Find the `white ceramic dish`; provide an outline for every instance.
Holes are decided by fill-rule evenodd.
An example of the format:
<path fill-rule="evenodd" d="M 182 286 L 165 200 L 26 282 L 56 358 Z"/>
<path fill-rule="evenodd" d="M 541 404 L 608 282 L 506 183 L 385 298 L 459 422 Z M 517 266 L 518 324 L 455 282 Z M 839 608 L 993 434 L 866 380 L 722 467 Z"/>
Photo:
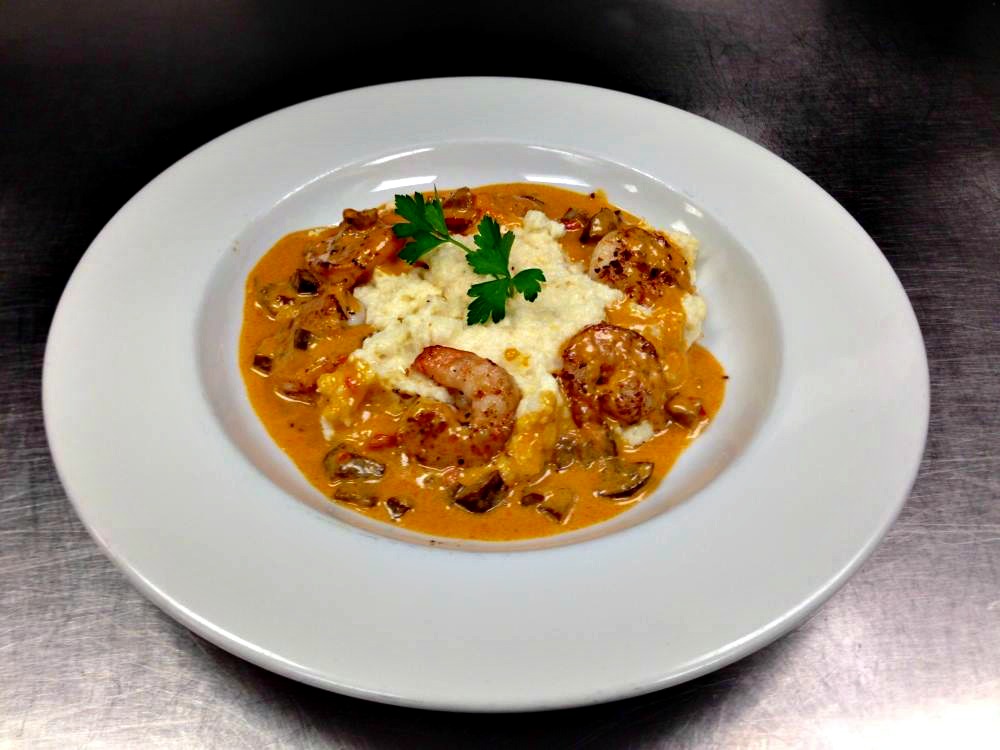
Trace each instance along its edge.
<path fill-rule="evenodd" d="M 398 704 L 461 710 L 529 710 L 593 703 L 651 691 L 718 668 L 765 645 L 799 623 L 843 583 L 878 543 L 907 496 L 922 454 L 928 418 L 928 370 L 918 326 L 900 284 L 869 237 L 827 194 L 781 159 L 721 127 L 672 108 L 618 93 L 560 83 L 504 79 L 444 79 L 395 84 L 324 97 L 259 119 L 200 148 L 151 182 L 108 223 L 75 270 L 54 318 L 45 360 L 44 407 L 50 446 L 67 492 L 94 538 L 145 595 L 189 628 L 235 654 L 281 674 L 339 692 Z M 551 540 L 505 545 L 457 543 L 398 532 L 324 501 L 269 439 L 248 405 L 236 365 L 242 281 L 259 256 L 285 231 L 337 221 L 341 208 L 370 206 L 412 189 L 517 180 L 606 189 L 611 200 L 663 227 L 681 222 L 703 241 L 698 285 L 710 303 L 706 342 L 732 375 L 726 401 L 717 421 L 687 452 L 655 496 L 607 524 Z"/>

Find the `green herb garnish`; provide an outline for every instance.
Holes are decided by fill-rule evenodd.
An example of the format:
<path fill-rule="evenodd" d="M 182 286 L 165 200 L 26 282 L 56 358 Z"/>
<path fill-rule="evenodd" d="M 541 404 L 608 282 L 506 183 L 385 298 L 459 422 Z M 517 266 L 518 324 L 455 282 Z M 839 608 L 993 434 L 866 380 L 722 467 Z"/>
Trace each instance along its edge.
<path fill-rule="evenodd" d="M 543 272 L 537 268 L 524 269 L 512 277 L 509 266 L 509 256 L 514 238 L 513 232 L 501 233 L 499 224 L 490 216 L 486 216 L 480 221 L 474 241 L 478 249 L 467 253 L 467 260 L 475 272 L 481 275 L 493 276 L 494 280 L 473 285 L 467 292 L 473 299 L 467 309 L 467 324 L 485 323 L 489 319 L 498 322 L 504 318 L 506 301 L 519 291 L 530 303 L 535 300 L 545 279 Z"/>
<path fill-rule="evenodd" d="M 501 232 L 500 225 L 488 214 L 479 223 L 477 233 L 473 238 L 477 249 L 472 249 L 451 236 L 447 228 L 441 202 L 435 189 L 435 198 L 427 202 L 419 192 L 411 196 L 395 195 L 395 210 L 406 222 L 397 223 L 393 228 L 396 235 L 409 240 L 398 256 L 411 265 L 439 245 L 448 242 L 462 248 L 469 264 L 478 275 L 494 276 L 493 280 L 472 285 L 467 292 L 473 298 L 468 307 L 466 322 L 470 325 L 487 322 L 491 318 L 495 324 L 504 318 L 507 300 L 520 292 L 530 303 L 536 299 L 545 280 L 543 272 L 537 268 L 524 269 L 512 277 L 509 266 L 509 257 L 514 238 L 513 232 Z"/>
<path fill-rule="evenodd" d="M 417 191 L 413 196 L 395 195 L 395 211 L 409 223 L 397 223 L 392 227 L 396 236 L 410 239 L 398 256 L 411 265 L 431 250 L 443 243 L 450 242 L 460 247 L 468 253 L 469 249 L 463 244 L 451 238 L 446 225 L 441 202 L 435 189 L 434 201 L 426 202 L 423 195 Z"/>

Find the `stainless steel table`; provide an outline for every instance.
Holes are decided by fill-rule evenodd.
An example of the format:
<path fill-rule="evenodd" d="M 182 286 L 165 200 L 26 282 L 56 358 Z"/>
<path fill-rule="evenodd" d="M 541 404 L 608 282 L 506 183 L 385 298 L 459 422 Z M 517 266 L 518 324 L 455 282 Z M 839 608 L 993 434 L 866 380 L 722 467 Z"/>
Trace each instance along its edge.
<path fill-rule="evenodd" d="M 623 2 L 580 5 L 505 2 L 484 13 L 460 4 L 344 6 L 239 2 L 147 4 L 118 1 L 93 4 L 7 2 L 0 6 L 0 680 L 0 747 L 655 747 L 997 747 L 1000 739 L 1000 31 L 997 3 L 959 2 L 923 12 L 910 4 L 773 0 L 741 6 L 728 2 Z M 875 238 L 907 289 L 923 328 L 930 360 L 933 405 L 927 452 L 911 498 L 887 539 L 855 578 L 803 627 L 761 652 L 714 674 L 655 694 L 602 706 L 543 714 L 487 716 L 432 713 L 371 704 L 305 687 L 244 663 L 194 636 L 141 598 L 99 552 L 70 509 L 47 452 L 39 394 L 40 370 L 50 316 L 72 268 L 104 222 L 147 181 L 195 146 L 253 117 L 306 98 L 379 81 L 452 74 L 501 74 L 572 80 L 624 90 L 688 109 L 750 137 L 793 163 L 834 194 Z"/>

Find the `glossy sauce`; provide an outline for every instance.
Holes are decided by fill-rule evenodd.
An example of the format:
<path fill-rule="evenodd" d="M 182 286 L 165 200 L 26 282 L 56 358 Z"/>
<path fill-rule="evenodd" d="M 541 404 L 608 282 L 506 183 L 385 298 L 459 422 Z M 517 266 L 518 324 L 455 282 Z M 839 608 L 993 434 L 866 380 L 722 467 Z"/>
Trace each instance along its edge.
<path fill-rule="evenodd" d="M 642 332 L 655 346 L 673 392 L 698 399 L 704 413 L 688 428 L 674 421 L 644 444 L 621 452 L 621 460 L 653 462 L 652 476 L 638 493 L 618 501 L 595 494 L 601 478 L 577 461 L 559 470 L 548 461 L 554 440 L 575 426 L 561 410 L 554 420 L 520 431 L 508 450 L 519 455 L 522 465 L 535 463 L 539 476 L 510 487 L 504 502 L 485 513 L 472 513 L 451 501 L 456 484 L 472 485 L 489 470 L 431 469 L 418 464 L 392 445 L 410 400 L 380 387 L 359 388 L 356 417 L 328 442 L 320 426 L 324 400 L 307 388 L 327 372 L 351 385 L 353 363 L 345 360 L 374 329 L 335 322 L 311 339 L 305 350 L 289 344 L 288 332 L 304 302 L 316 309 L 321 303 L 311 298 L 296 297 L 284 307 L 262 304 L 261 290 L 289 279 L 304 266 L 304 255 L 336 232 L 334 227 L 293 232 L 277 242 L 253 269 L 247 280 L 240 348 L 240 365 L 251 403 L 274 440 L 288 454 L 311 483 L 329 498 L 345 489 L 329 479 L 323 463 L 332 446 L 346 443 L 385 466 L 384 474 L 378 482 L 345 483 L 364 490 L 343 505 L 373 518 L 436 536 L 500 541 L 545 536 L 587 526 L 613 517 L 651 493 L 685 448 L 715 415 L 722 404 L 726 375 L 709 352 L 696 344 L 685 352 L 680 289 L 668 289 L 655 306 L 656 336 L 647 319 L 635 317 L 624 304 L 607 310 L 607 322 Z M 526 210 L 540 210 L 558 221 L 571 208 L 592 215 L 609 205 L 601 193 L 586 195 L 533 183 L 475 187 L 477 208 L 508 226 L 519 225 Z M 568 257 L 581 264 L 588 263 L 595 243 L 583 243 L 580 231 L 569 231 L 560 242 Z M 574 492 L 577 499 L 565 517 L 549 508 L 548 495 L 560 488 Z M 255 357 L 277 339 L 286 343 L 268 372 Z M 396 258 L 379 265 L 384 272 L 407 273 L 411 268 Z M 409 507 L 400 517 L 398 505 L 387 502 L 390 498 Z M 621 211 L 622 220 L 633 224 L 639 220 Z M 546 496 L 546 502 L 534 502 L 538 495 Z M 287 388 L 288 377 L 299 385 Z"/>

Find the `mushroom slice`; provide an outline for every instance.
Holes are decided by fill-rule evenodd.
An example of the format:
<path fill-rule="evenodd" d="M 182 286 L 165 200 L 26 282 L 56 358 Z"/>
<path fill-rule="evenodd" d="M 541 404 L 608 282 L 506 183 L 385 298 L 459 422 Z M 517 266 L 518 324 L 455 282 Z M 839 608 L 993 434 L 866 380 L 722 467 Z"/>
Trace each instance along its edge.
<path fill-rule="evenodd" d="M 611 499 L 621 499 L 630 497 L 640 490 L 649 480 L 655 465 L 651 462 L 628 462 L 616 457 L 604 460 L 599 468 L 600 482 L 597 495 Z"/>
<path fill-rule="evenodd" d="M 706 418 L 706 412 L 701 400 L 697 398 L 687 396 L 683 396 L 678 394 L 669 401 L 666 408 L 672 419 L 677 422 L 690 429 Z"/>
<path fill-rule="evenodd" d="M 568 232 L 583 230 L 587 225 L 590 219 L 586 213 L 575 208 L 569 208 L 559 220 L 564 226 Z"/>
<path fill-rule="evenodd" d="M 492 471 L 479 481 L 471 485 L 459 485 L 453 497 L 453 502 L 457 505 L 470 512 L 480 514 L 485 513 L 498 506 L 503 499 L 507 489 L 498 471 Z"/>
<path fill-rule="evenodd" d="M 517 198 L 529 201 L 539 206 L 545 206 L 545 201 L 535 195 L 526 193 L 517 195 Z"/>
<path fill-rule="evenodd" d="M 618 218 L 611 209 L 604 207 L 597 212 L 590 220 L 583 235 L 584 241 L 595 240 L 600 239 L 618 227 Z"/>
<path fill-rule="evenodd" d="M 252 360 L 252 368 L 261 375 L 271 375 L 287 353 L 289 337 L 287 327 L 278 332 L 265 338 L 258 344 Z"/>
<path fill-rule="evenodd" d="M 381 478 L 385 471 L 385 465 L 379 462 L 354 453 L 346 449 L 345 445 L 339 445 L 327 453 L 323 460 L 324 467 L 330 479 L 376 480 Z"/>
<path fill-rule="evenodd" d="M 456 190 L 443 202 L 442 207 L 447 228 L 452 232 L 463 233 L 469 229 L 475 222 L 478 216 L 476 205 L 475 196 L 468 187 L 463 187 Z"/>
<path fill-rule="evenodd" d="M 617 449 L 609 430 L 603 425 L 586 425 L 585 427 L 567 432 L 556 441 L 550 461 L 558 470 L 564 470 L 575 462 L 588 466 L 601 459 L 616 455 Z"/>
<path fill-rule="evenodd" d="M 355 229 L 363 230 L 374 226 L 378 219 L 378 210 L 374 208 L 359 211 L 349 208 L 343 210 L 342 214 L 344 222 Z"/>
<path fill-rule="evenodd" d="M 568 519 L 573 510 L 577 501 L 577 494 L 568 488 L 560 488 L 555 490 L 545 498 L 545 500 L 537 506 L 537 510 L 550 518 L 559 524 L 565 523 Z"/>
<path fill-rule="evenodd" d="M 571 435 L 565 435 L 556 440 L 551 457 L 551 463 L 558 469 L 562 470 L 567 468 L 577 459 L 576 450 L 576 442 Z"/>
<path fill-rule="evenodd" d="M 359 325 L 365 323 L 365 310 L 363 306 L 345 286 L 335 284 L 328 299 L 332 308 L 349 326 Z"/>
<path fill-rule="evenodd" d="M 318 294 L 320 283 L 318 279 L 313 273 L 306 269 L 300 268 L 295 271 L 290 280 L 291 285 L 299 296 L 313 296 Z"/>
<path fill-rule="evenodd" d="M 375 496 L 353 487 L 338 487 L 334 492 L 333 497 L 337 500 L 363 508 L 370 508 L 375 506 L 377 502 L 377 498 Z"/>
<path fill-rule="evenodd" d="M 275 387 L 275 392 L 279 397 L 289 401 L 309 405 L 315 404 L 317 397 L 317 388 L 315 384 L 311 384 L 296 380 L 285 380 Z"/>
<path fill-rule="evenodd" d="M 260 374 L 265 375 L 265 376 L 270 374 L 273 367 L 273 359 L 271 356 L 263 354 L 255 354 L 252 363 L 252 368 Z"/>
<path fill-rule="evenodd" d="M 520 504 L 525 507 L 537 506 L 545 500 L 545 496 L 538 492 L 523 493 L 520 499 Z"/>
<path fill-rule="evenodd" d="M 389 497 L 385 502 L 386 508 L 393 521 L 398 521 L 408 512 L 412 509 L 412 505 L 396 497 Z"/>
<path fill-rule="evenodd" d="M 272 283 L 259 287 L 256 291 L 256 303 L 270 318 L 275 319 L 285 310 L 290 308 L 295 300 L 296 293 L 289 284 Z"/>
<path fill-rule="evenodd" d="M 303 351 L 308 350 L 314 339 L 313 333 L 309 330 L 304 328 L 296 328 L 293 337 L 293 347 Z"/>

